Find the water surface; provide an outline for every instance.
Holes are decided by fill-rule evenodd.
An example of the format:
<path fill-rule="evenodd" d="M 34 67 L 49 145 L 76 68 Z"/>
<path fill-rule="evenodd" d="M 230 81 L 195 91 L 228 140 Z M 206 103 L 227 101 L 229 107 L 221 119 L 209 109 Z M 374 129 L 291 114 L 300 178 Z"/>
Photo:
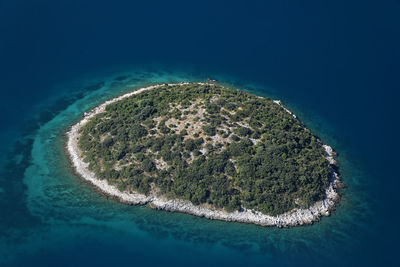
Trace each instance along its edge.
<path fill-rule="evenodd" d="M 397 157 L 397 91 L 400 87 L 398 75 L 400 71 L 400 30 L 399 3 L 395 1 L 337 1 L 333 3 L 288 1 L 243 3 L 173 2 L 148 3 L 87 1 L 15 1 L 0 1 L 0 89 L 0 121 L 0 265 L 11 266 L 56 266 L 112 265 L 131 266 L 136 264 L 157 265 L 231 266 L 302 265 L 363 266 L 393 265 L 396 254 L 398 186 Z M 84 112 L 110 98 L 136 88 L 159 82 L 205 81 L 209 77 L 228 85 L 260 95 L 282 100 L 313 132 L 339 153 L 338 160 L 342 178 L 347 187 L 341 191 L 342 200 L 332 215 L 311 226 L 282 229 L 208 220 L 189 215 L 152 210 L 145 206 L 128 206 L 106 198 L 75 176 L 64 153 L 65 130 L 79 120 Z"/>

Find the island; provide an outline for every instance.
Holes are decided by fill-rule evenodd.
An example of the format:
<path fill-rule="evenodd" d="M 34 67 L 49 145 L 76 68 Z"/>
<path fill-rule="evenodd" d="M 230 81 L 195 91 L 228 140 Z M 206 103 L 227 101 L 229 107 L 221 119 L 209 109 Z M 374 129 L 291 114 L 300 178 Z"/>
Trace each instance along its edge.
<path fill-rule="evenodd" d="M 328 216 L 339 200 L 337 189 L 340 184 L 335 158 L 335 152 L 307 129 L 301 121 L 278 101 L 254 95 L 240 90 L 228 88 L 215 82 L 199 83 L 158 84 L 139 89 L 107 101 L 84 115 L 83 119 L 69 128 L 67 135 L 66 150 L 77 174 L 108 195 L 130 204 L 147 204 L 153 208 L 187 213 L 212 219 L 250 223 L 266 226 L 286 227 L 313 223 L 323 216 Z"/>

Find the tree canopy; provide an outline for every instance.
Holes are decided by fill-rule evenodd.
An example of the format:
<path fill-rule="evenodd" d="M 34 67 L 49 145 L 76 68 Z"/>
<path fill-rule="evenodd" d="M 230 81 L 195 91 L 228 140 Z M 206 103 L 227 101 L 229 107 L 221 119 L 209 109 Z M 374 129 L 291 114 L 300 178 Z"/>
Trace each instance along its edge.
<path fill-rule="evenodd" d="M 181 84 L 179 85 L 164 85 L 123 99 L 108 105 L 105 111 L 94 116 L 81 129 L 79 143 L 84 159 L 99 178 L 117 186 L 120 190 L 135 191 L 145 194 L 156 194 L 168 197 L 189 200 L 196 205 L 206 204 L 228 211 L 251 209 L 270 215 L 280 214 L 296 207 L 306 207 L 323 198 L 331 173 L 329 162 L 324 158 L 324 150 L 314 135 L 282 107 L 267 98 L 263 98 L 238 90 L 228 88 L 215 84 Z"/>

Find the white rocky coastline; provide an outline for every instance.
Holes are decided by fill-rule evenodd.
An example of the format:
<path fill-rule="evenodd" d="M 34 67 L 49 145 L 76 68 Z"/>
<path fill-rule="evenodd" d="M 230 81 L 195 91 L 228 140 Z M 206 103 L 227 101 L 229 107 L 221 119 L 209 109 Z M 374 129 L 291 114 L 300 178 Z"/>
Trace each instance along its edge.
<path fill-rule="evenodd" d="M 111 185 L 105 180 L 98 179 L 93 172 L 88 169 L 88 164 L 84 162 L 81 156 L 81 152 L 78 146 L 79 134 L 79 129 L 88 122 L 90 118 L 104 111 L 106 106 L 112 103 L 135 94 L 160 86 L 162 85 L 154 85 L 134 91 L 107 101 L 89 112 L 86 112 L 83 119 L 79 122 L 71 127 L 67 133 L 67 138 L 66 149 L 70 157 L 72 164 L 76 171 L 81 177 L 89 182 L 108 195 L 118 198 L 120 201 L 131 204 L 149 204 L 152 208 L 178 212 L 182 212 L 206 218 L 247 223 L 251 223 L 264 226 L 272 226 L 285 227 L 309 224 L 319 220 L 321 216 L 329 216 L 330 212 L 334 207 L 339 198 L 336 188 L 339 178 L 332 167 L 332 179 L 326 191 L 325 199 L 317 202 L 307 209 L 294 209 L 281 215 L 273 216 L 269 216 L 256 211 L 248 210 L 237 211 L 229 213 L 221 210 L 216 210 L 201 206 L 195 206 L 191 202 L 183 200 L 169 200 L 163 197 L 152 195 L 148 196 L 137 193 L 120 192 L 115 186 Z M 333 166 L 336 163 L 333 157 L 334 153 L 331 147 L 323 145 L 326 152 L 326 157 Z M 277 100 L 277 104 L 282 105 Z M 291 112 L 287 110 L 291 115 Z"/>

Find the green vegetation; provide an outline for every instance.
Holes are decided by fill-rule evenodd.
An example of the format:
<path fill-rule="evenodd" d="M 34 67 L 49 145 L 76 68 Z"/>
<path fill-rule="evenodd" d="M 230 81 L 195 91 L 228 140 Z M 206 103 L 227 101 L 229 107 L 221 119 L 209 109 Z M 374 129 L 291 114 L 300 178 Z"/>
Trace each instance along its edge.
<path fill-rule="evenodd" d="M 161 86 L 108 105 L 105 112 L 96 115 L 82 128 L 79 143 L 85 160 L 98 177 L 118 186 L 119 190 L 136 191 L 146 194 L 156 194 L 168 197 L 190 200 L 195 205 L 206 204 L 229 211 L 238 210 L 242 208 L 258 210 L 265 214 L 276 215 L 290 210 L 295 207 L 306 207 L 323 198 L 331 173 L 329 163 L 324 156 L 324 150 L 314 135 L 280 106 L 268 99 L 216 85 L 188 84 L 186 85 Z"/>

